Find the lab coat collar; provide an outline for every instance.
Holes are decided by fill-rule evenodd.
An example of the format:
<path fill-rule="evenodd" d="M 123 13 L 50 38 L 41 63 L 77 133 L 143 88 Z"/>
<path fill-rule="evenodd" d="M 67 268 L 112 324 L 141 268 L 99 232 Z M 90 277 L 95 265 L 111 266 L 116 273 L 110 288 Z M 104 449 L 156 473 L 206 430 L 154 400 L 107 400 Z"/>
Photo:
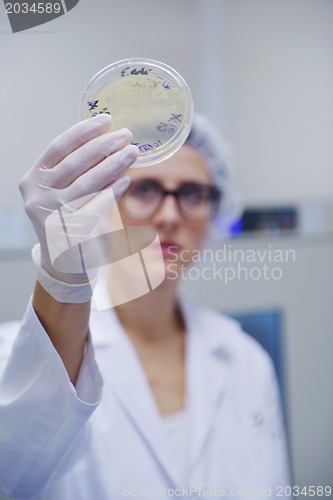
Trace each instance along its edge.
<path fill-rule="evenodd" d="M 220 359 L 229 359 L 233 352 L 233 345 L 232 330 L 239 330 L 239 324 L 234 320 L 222 314 L 213 312 L 204 308 L 184 302 L 182 298 L 179 298 L 179 305 L 184 318 L 188 335 L 192 337 L 194 332 L 199 336 L 204 345 L 202 346 L 207 353 L 215 354 Z M 112 346 L 119 338 L 125 334 L 118 318 L 107 290 L 107 286 L 105 276 L 99 279 L 94 291 L 94 296 L 96 296 L 98 303 L 103 305 L 103 310 L 92 309 L 92 317 L 95 324 L 100 325 L 100 328 L 94 328 L 93 335 L 93 343 L 97 346 Z M 115 323 L 116 328 L 110 328 L 110 315 Z M 210 329 L 206 323 L 202 323 L 203 318 L 209 318 Z M 108 323 L 109 327 L 106 327 Z"/>
<path fill-rule="evenodd" d="M 186 343 L 186 404 L 190 417 L 189 474 L 193 473 L 196 464 L 212 429 L 217 411 L 227 388 L 228 374 L 228 365 L 233 360 L 230 348 L 230 328 L 236 327 L 233 321 L 221 316 L 201 311 L 195 307 L 187 306 L 181 300 L 180 304 L 186 325 L 187 334 Z M 96 347 L 109 347 L 108 362 L 110 369 L 104 374 L 105 384 L 109 384 L 132 422 L 141 434 L 175 488 L 182 485 L 182 481 L 171 457 L 168 453 L 168 447 L 160 415 L 142 367 L 132 344 L 123 329 L 114 310 L 109 309 L 92 314 L 93 323 L 92 334 L 93 342 Z"/>

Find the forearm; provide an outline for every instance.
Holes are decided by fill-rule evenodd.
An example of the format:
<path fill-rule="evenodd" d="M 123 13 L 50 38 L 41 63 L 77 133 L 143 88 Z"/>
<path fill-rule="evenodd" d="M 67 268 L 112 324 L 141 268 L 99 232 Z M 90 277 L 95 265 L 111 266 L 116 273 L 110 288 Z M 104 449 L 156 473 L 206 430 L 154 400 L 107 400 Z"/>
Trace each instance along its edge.
<path fill-rule="evenodd" d="M 63 363 L 30 303 L 17 332 L 18 324 L 13 330 L 6 328 L 0 330 L 0 344 L 4 346 L 6 354 L 1 361 L 0 374 L 0 428 L 5 432 L 0 432 L 0 493 L 21 498 L 30 498 L 64 474 L 69 472 L 90 446 L 90 433 L 87 425 L 101 398 L 102 380 L 95 360 L 93 346 L 88 336 L 75 389 L 69 378 Z"/>
<path fill-rule="evenodd" d="M 48 335 L 54 347 L 58 353 L 68 373 L 70 380 L 75 385 L 83 357 L 85 345 L 89 328 L 90 306 L 90 301 L 80 304 L 67 304 L 58 302 L 44 290 L 42 286 L 37 282 L 35 287 L 32 304 L 40 322 Z"/>

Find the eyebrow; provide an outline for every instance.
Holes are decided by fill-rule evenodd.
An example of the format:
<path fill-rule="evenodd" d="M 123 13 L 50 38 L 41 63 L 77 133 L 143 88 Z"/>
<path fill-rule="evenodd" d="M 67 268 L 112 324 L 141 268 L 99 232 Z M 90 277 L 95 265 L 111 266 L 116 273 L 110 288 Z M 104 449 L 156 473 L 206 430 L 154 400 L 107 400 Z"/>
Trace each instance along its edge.
<path fill-rule="evenodd" d="M 206 181 L 191 178 L 191 179 L 182 180 L 177 182 L 177 185 L 188 184 L 195 184 L 207 186 L 212 186 L 213 184 Z M 134 179 L 133 178 L 132 183 L 145 182 L 149 181 L 150 182 L 154 182 L 163 185 L 164 183 L 163 181 L 156 178 L 148 177 L 144 177 L 142 178 Z"/>

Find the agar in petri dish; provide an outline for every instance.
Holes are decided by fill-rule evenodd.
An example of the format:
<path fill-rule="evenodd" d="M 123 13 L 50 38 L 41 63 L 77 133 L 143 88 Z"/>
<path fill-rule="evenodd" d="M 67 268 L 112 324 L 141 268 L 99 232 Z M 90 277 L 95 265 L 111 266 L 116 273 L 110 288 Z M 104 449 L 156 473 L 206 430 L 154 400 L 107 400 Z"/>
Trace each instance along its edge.
<path fill-rule="evenodd" d="M 101 113 L 106 113 L 112 116 L 111 131 L 126 127 L 133 133 L 133 143 L 139 148 L 139 155 L 136 161 L 132 166 L 136 168 L 149 166 L 158 163 L 174 154 L 184 143 L 190 131 L 193 115 L 193 103 L 190 90 L 187 84 L 180 74 L 172 68 L 163 63 L 154 60 L 138 58 L 133 58 L 116 62 L 104 68 L 93 77 L 83 96 L 81 104 L 81 119 L 93 117 Z"/>

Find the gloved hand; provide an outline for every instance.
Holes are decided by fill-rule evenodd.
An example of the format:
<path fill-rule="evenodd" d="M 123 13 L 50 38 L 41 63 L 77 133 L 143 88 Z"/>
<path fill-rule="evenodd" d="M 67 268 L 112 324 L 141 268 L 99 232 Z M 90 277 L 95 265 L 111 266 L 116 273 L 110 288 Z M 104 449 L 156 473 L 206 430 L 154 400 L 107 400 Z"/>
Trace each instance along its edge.
<path fill-rule="evenodd" d="M 33 260 L 39 269 L 38 280 L 52 296 L 61 302 L 83 302 L 90 299 L 91 294 L 89 270 L 98 269 L 99 254 L 93 232 L 115 202 L 126 190 L 130 182 L 129 177 L 119 175 L 134 162 L 138 154 L 137 146 L 131 145 L 132 135 L 126 128 L 110 133 L 105 133 L 110 126 L 111 120 L 110 115 L 102 114 L 78 123 L 53 140 L 32 169 L 21 180 L 19 186 L 24 201 L 25 209 L 33 225 L 39 241 L 39 246 L 33 249 Z"/>

